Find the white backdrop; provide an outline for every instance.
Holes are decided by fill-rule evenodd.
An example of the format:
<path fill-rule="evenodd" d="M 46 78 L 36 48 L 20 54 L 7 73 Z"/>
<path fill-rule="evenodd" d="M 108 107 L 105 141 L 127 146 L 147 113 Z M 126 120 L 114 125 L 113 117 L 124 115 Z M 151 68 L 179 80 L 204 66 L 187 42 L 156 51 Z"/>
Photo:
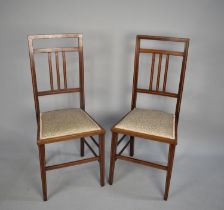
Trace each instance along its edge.
<path fill-rule="evenodd" d="M 186 37 L 191 38 L 185 84 L 182 103 L 179 131 L 179 140 L 169 203 L 159 202 L 162 198 L 164 177 L 159 176 L 160 172 L 124 163 L 119 163 L 115 173 L 120 174 L 118 183 L 112 187 L 107 186 L 102 189 L 98 187 L 97 165 L 82 167 L 89 175 L 81 176 L 82 170 L 76 169 L 69 169 L 63 173 L 64 178 L 60 180 L 61 184 L 53 189 L 54 183 L 62 172 L 51 173 L 49 180 L 49 191 L 54 191 L 50 200 L 45 207 L 63 208 L 63 202 L 67 201 L 72 206 L 74 201 L 82 209 L 86 209 L 91 206 L 89 202 L 82 203 L 79 191 L 72 191 L 79 189 L 82 194 L 89 185 L 80 184 L 90 182 L 89 192 L 94 192 L 95 198 L 104 196 L 102 203 L 96 204 L 96 208 L 101 209 L 106 206 L 111 210 L 123 204 L 122 209 L 145 209 L 144 207 L 159 209 L 166 205 L 170 208 L 177 208 L 187 209 L 191 207 L 209 209 L 223 209 L 224 203 L 221 195 L 224 193 L 223 170 L 224 155 L 223 130 L 224 126 L 223 105 L 224 101 L 223 86 L 224 30 L 223 26 L 224 14 L 224 0 L 206 0 L 190 1 L 174 0 L 166 1 L 158 0 L 154 1 L 150 0 L 109 1 L 98 0 L 88 1 L 84 0 L 44 1 L 22 0 L 18 1 L 6 0 L 0 0 L 0 94 L 1 98 L 0 105 L 0 205 L 1 209 L 18 209 L 17 202 L 22 202 L 22 209 L 40 209 L 41 198 L 37 150 L 35 143 L 36 126 L 27 43 L 27 34 L 69 33 L 82 32 L 84 39 L 86 109 L 107 131 L 106 153 L 108 158 L 110 147 L 110 127 L 124 114 L 130 110 L 134 55 L 135 35 L 140 34 Z M 163 162 L 166 156 L 166 146 L 152 143 L 147 146 L 141 141 L 136 146 L 136 156 L 155 159 L 161 153 Z M 50 147 L 51 152 L 63 154 L 63 149 L 71 149 L 71 143 Z M 60 105 L 61 100 L 53 100 L 53 106 Z M 73 173 L 68 170 L 74 170 L 81 177 L 73 177 Z M 64 188 L 68 180 L 74 183 Z M 128 204 L 124 205 L 120 198 L 126 200 Z M 73 149 L 78 153 L 78 143 Z M 74 198 L 68 195 L 68 193 L 74 194 Z M 94 170 L 96 181 L 92 176 Z M 133 181 L 141 179 L 138 184 Z M 130 171 L 134 175 L 127 175 Z M 58 203 L 52 204 L 58 199 Z"/>

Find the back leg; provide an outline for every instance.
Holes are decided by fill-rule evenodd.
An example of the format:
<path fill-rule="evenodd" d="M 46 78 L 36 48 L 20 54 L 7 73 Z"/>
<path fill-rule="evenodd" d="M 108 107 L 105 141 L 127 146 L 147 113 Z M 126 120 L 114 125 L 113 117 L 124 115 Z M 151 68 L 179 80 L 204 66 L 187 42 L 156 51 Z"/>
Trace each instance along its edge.
<path fill-rule="evenodd" d="M 135 140 L 134 136 L 131 136 L 130 139 L 130 154 L 129 152 L 130 156 L 134 156 L 134 140 Z"/>
<path fill-rule="evenodd" d="M 83 157 L 84 155 L 84 147 L 85 149 L 84 145 L 85 143 L 84 142 L 84 138 L 81 138 L 80 141 L 80 156 Z"/>

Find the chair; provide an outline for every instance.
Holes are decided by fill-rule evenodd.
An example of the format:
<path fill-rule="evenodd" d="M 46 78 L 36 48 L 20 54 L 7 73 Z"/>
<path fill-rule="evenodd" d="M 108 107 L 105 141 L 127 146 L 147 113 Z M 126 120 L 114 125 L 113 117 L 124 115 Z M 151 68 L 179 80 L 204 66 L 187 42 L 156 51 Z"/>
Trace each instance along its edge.
<path fill-rule="evenodd" d="M 43 196 L 43 200 L 47 201 L 47 194 L 46 171 L 82 164 L 94 161 L 98 161 L 100 166 L 100 182 L 101 186 L 104 186 L 104 140 L 105 130 L 91 118 L 85 110 L 84 91 L 84 72 L 83 49 L 83 38 L 82 34 L 55 34 L 53 35 L 32 35 L 28 36 L 29 53 L 31 69 L 33 90 L 36 114 L 37 126 L 37 143 L 39 150 L 39 156 Z M 86 144 L 89 149 L 93 153 L 94 157 L 87 158 L 70 162 L 63 163 L 55 165 L 46 165 L 45 160 L 45 144 L 53 143 L 70 140 L 80 138 L 80 151 L 82 158 L 84 155 L 84 145 Z M 39 97 L 55 94 L 63 94 L 66 93 L 80 93 L 80 108 L 73 108 L 57 110 L 46 112 L 40 112 L 39 103 Z M 47 55 L 49 70 L 49 90 L 39 91 L 38 89 L 36 71 L 35 63 L 36 59 L 35 55 L 39 53 L 43 53 Z M 67 68 L 66 53 L 78 53 L 79 65 L 79 87 L 69 88 L 67 81 L 67 73 L 66 66 Z M 34 48 L 33 45 L 34 40 L 41 40 L 39 39 L 58 40 L 72 40 L 78 42 L 77 46 L 54 48 Z M 90 139 L 99 149 L 99 154 L 96 153 L 84 137 L 90 137 Z M 59 56 L 61 55 L 63 70 L 63 80 L 64 84 L 61 88 L 60 67 L 60 63 Z M 52 54 L 55 56 L 55 63 L 56 73 L 53 75 Z M 54 87 L 54 75 L 56 75 L 57 83 L 57 87 Z M 99 136 L 99 143 L 93 136 L 95 135 Z"/>
<path fill-rule="evenodd" d="M 179 116 L 182 96 L 188 52 L 189 44 L 189 39 L 185 38 L 164 37 L 158 36 L 137 35 L 136 42 L 134 68 L 131 111 L 126 115 L 116 124 L 112 128 L 111 156 L 110 165 L 109 184 L 113 185 L 113 178 L 114 174 L 115 162 L 118 159 L 140 164 L 167 171 L 164 198 L 167 201 L 171 176 L 176 144 L 177 146 L 177 137 Z M 161 142 L 169 144 L 169 148 L 168 161 L 167 165 L 163 165 L 133 158 L 134 152 L 134 142 L 135 137 Z M 176 109 L 175 114 L 172 114 L 156 110 L 153 110 L 136 108 L 137 95 L 138 93 L 145 94 L 152 94 L 160 96 L 171 97 L 176 99 Z M 174 56 L 181 56 L 181 68 L 179 84 L 177 93 L 166 91 L 169 62 L 170 58 Z M 139 65 L 139 58 L 141 53 L 148 54 L 152 54 L 151 69 L 148 88 L 144 89 L 138 87 Z M 171 44 L 176 42 L 176 44 L 180 43 L 184 44 L 184 50 L 182 51 L 165 50 L 157 49 L 149 49 L 141 47 L 141 41 L 150 42 L 154 41 L 162 43 L 167 42 Z M 164 68 L 163 84 L 160 88 L 161 72 L 161 67 L 163 56 L 166 57 Z M 156 85 L 153 86 L 153 78 L 155 73 L 154 69 L 156 58 L 159 58 L 158 63 L 158 68 L 156 81 Z M 124 140 L 126 136 L 130 136 L 129 140 L 121 150 L 120 152 L 117 152 L 117 146 Z M 130 144 L 130 150 L 129 152 L 130 156 L 122 155 L 123 151 L 129 146 Z M 122 133 L 122 137 L 118 141 L 118 135 Z"/>

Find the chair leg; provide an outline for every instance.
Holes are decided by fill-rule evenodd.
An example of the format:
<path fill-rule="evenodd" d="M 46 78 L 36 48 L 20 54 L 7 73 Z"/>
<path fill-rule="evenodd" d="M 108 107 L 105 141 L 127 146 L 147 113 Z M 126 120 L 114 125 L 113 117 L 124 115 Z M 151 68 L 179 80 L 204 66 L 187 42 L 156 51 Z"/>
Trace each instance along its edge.
<path fill-rule="evenodd" d="M 46 177 L 45 162 L 45 145 L 38 145 L 39 151 L 40 168 L 41 176 L 42 183 L 43 199 L 45 201 L 47 201 L 47 188 Z"/>
<path fill-rule="evenodd" d="M 113 132 L 112 133 L 111 149 L 110 169 L 109 178 L 109 184 L 112 185 L 113 183 L 114 170 L 115 166 L 116 156 L 117 142 L 118 134 Z"/>
<path fill-rule="evenodd" d="M 175 149 L 176 145 L 174 145 L 170 144 L 169 148 L 168 161 L 168 166 L 166 180 L 165 191 L 164 196 L 164 200 L 167 200 L 168 198 L 170 183 L 172 172 L 174 157 L 175 153 Z"/>
<path fill-rule="evenodd" d="M 99 138 L 99 155 L 100 161 L 99 159 L 100 167 L 100 182 L 101 186 L 104 186 L 105 182 L 105 135 L 103 134 L 104 135 L 100 135 Z"/>
<path fill-rule="evenodd" d="M 134 154 L 134 136 L 131 136 L 130 139 L 130 154 L 129 152 L 130 156 L 132 156 L 133 158 Z"/>
<path fill-rule="evenodd" d="M 84 155 L 84 147 L 85 143 L 84 142 L 84 138 L 81 138 L 80 141 L 80 156 L 83 157 Z"/>

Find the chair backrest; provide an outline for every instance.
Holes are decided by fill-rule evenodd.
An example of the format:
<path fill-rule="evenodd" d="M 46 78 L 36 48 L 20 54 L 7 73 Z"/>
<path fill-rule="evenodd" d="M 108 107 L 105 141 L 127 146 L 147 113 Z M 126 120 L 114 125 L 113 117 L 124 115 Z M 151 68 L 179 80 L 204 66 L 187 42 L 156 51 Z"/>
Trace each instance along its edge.
<path fill-rule="evenodd" d="M 28 38 L 29 53 L 31 70 L 34 99 L 35 104 L 36 116 L 38 122 L 39 120 L 39 115 L 40 111 L 39 106 L 39 97 L 49 95 L 55 94 L 70 93 L 76 93 L 76 92 L 80 93 L 80 108 L 85 109 L 84 90 L 84 72 L 83 49 L 83 38 L 82 34 L 62 34 L 40 35 L 29 35 Z M 48 60 L 49 74 L 50 90 L 40 91 L 38 90 L 37 81 L 35 62 L 34 54 L 42 53 L 46 54 Z M 69 88 L 68 89 L 67 82 L 66 59 L 66 52 L 77 52 L 79 59 L 79 87 Z M 74 39 L 74 45 L 70 47 L 44 48 L 34 48 L 33 41 L 40 39 Z M 55 56 L 55 63 L 57 83 L 57 88 L 54 87 L 53 75 L 52 54 Z M 63 74 L 63 78 L 64 84 L 61 88 L 61 83 L 59 63 L 59 56 L 63 57 L 62 58 Z M 76 47 L 75 45 L 75 40 L 79 41 Z"/>
<path fill-rule="evenodd" d="M 176 124 L 178 124 L 180 108 L 183 90 L 186 67 L 187 58 L 188 54 L 189 43 L 190 39 L 186 38 L 164 37 L 160 36 L 136 35 L 136 40 L 135 54 L 134 67 L 133 87 L 132 92 L 132 104 L 131 108 L 133 109 L 136 107 L 137 93 L 142 93 L 159 95 L 161 96 L 172 97 L 177 99 L 175 117 L 176 115 Z M 167 82 L 167 78 L 169 66 L 169 61 L 171 56 L 180 56 L 182 59 L 181 70 L 180 74 L 178 91 L 177 93 L 173 92 L 167 92 L 166 90 Z M 147 53 L 152 54 L 151 69 L 149 80 L 149 84 L 147 89 L 138 88 L 139 63 L 139 58 L 141 53 Z M 141 48 L 141 40 L 146 40 L 166 42 L 173 42 L 184 43 L 184 50 L 182 51 L 165 50 L 159 49 L 155 49 Z M 164 74 L 163 77 L 163 84 L 160 88 L 161 74 L 161 67 L 163 56 L 166 57 Z M 158 67 L 157 72 L 156 85 L 153 89 L 153 82 L 155 70 L 155 61 L 157 56 L 158 58 Z"/>

